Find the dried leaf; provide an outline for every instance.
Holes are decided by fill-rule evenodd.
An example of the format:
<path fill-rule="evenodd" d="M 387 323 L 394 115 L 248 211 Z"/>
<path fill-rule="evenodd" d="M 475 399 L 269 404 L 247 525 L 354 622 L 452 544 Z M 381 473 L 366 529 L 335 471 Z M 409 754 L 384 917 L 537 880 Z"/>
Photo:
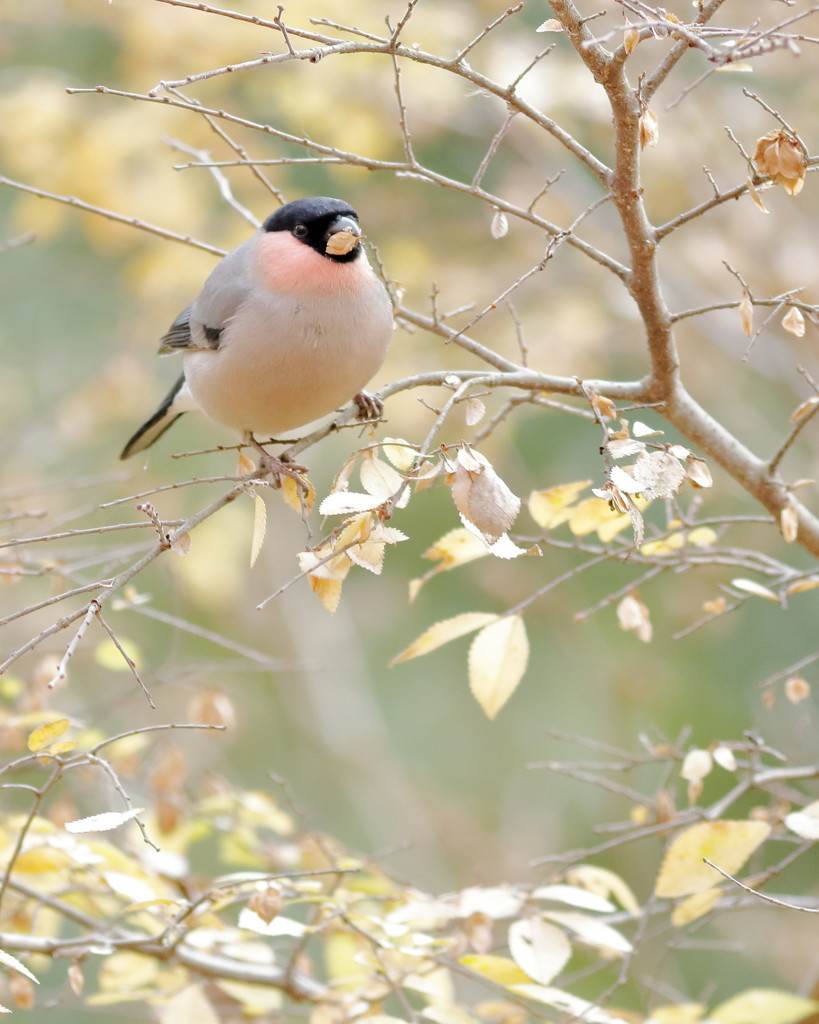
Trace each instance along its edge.
<path fill-rule="evenodd" d="M 782 319 L 781 324 L 786 331 L 797 337 L 803 337 L 805 333 L 805 322 L 804 317 L 800 309 L 796 306 L 792 306 Z"/>
<path fill-rule="evenodd" d="M 708 1015 L 710 1021 L 714 1021 L 718 1024 L 794 1024 L 815 1014 L 819 1008 L 819 1002 L 813 999 L 795 995 L 789 992 L 771 989 L 750 989 L 736 995 L 715 1007 Z"/>
<path fill-rule="evenodd" d="M 281 891 L 277 886 L 271 884 L 264 889 L 253 894 L 248 903 L 249 908 L 268 925 L 283 909 L 284 903 Z"/>
<path fill-rule="evenodd" d="M 254 494 L 254 521 L 250 555 L 250 568 L 254 566 L 261 550 L 265 537 L 267 521 L 267 512 L 266 505 L 263 499 L 259 494 Z"/>
<path fill-rule="evenodd" d="M 713 478 L 708 464 L 701 458 L 694 456 L 688 456 L 686 469 L 688 478 L 694 487 L 703 489 L 710 488 L 713 484 Z"/>
<path fill-rule="evenodd" d="M 647 146 L 656 146 L 659 138 L 659 125 L 657 117 L 650 109 L 646 108 L 641 115 L 639 119 L 639 130 L 640 144 L 641 150 Z"/>
<path fill-rule="evenodd" d="M 634 632 L 638 639 L 645 643 L 649 643 L 652 638 L 652 628 L 649 611 L 636 592 L 631 592 L 623 597 L 618 604 L 616 610 L 619 626 L 625 631 Z"/>
<path fill-rule="evenodd" d="M 761 198 L 758 191 L 751 180 L 749 179 L 746 184 L 749 195 L 754 203 L 761 212 L 768 214 L 769 212 Z"/>
<path fill-rule="evenodd" d="M 771 832 L 771 826 L 766 822 L 751 820 L 725 820 L 697 823 L 677 835 L 666 851 L 653 892 L 659 898 L 672 898 L 686 896 L 712 888 L 721 881 L 721 876 L 702 859 L 707 858 L 729 874 L 734 875 Z"/>
<path fill-rule="evenodd" d="M 628 457 L 645 451 L 646 447 L 644 442 L 630 438 L 616 438 L 606 443 L 605 447 L 609 455 L 614 459 L 618 459 Z"/>
<path fill-rule="evenodd" d="M 795 196 L 801 191 L 807 170 L 807 159 L 802 147 L 795 137 L 783 129 L 776 129 L 758 140 L 752 163 L 759 174 L 770 178 L 777 184 L 781 184 L 790 195 Z"/>
<path fill-rule="evenodd" d="M 403 651 L 392 659 L 389 664 L 391 667 L 399 663 L 428 653 L 453 640 L 497 621 L 498 617 L 490 613 L 467 612 L 436 622 L 431 626 Z"/>
<path fill-rule="evenodd" d="M 640 31 L 633 27 L 630 27 L 625 30 L 623 38 L 623 46 L 627 55 L 631 54 L 640 42 Z"/>
<path fill-rule="evenodd" d="M 180 557 L 184 557 L 188 555 L 191 549 L 191 537 L 189 533 L 185 532 L 179 534 L 171 534 L 170 545 L 172 551 Z"/>
<path fill-rule="evenodd" d="M 67 971 L 69 986 L 73 994 L 79 998 L 82 994 L 85 982 L 81 962 L 73 959 Z"/>
<path fill-rule="evenodd" d="M 784 687 L 785 697 L 793 704 L 798 704 L 810 697 L 811 691 L 810 685 L 801 675 L 793 675 L 785 683 Z"/>
<path fill-rule="evenodd" d="M 653 451 L 640 454 L 631 468 L 631 474 L 637 485 L 637 490 L 648 500 L 671 497 L 677 492 L 686 478 L 686 471 L 677 458 L 669 452 L 661 451 Z"/>
<path fill-rule="evenodd" d="M 512 526 L 520 510 L 521 500 L 514 495 L 485 458 L 477 452 L 465 446 L 459 451 L 457 467 L 452 475 L 451 490 L 453 501 L 464 519 L 475 526 L 488 543 L 494 543 Z"/>
<path fill-rule="evenodd" d="M 133 808 L 120 812 L 105 812 L 64 823 L 65 830 L 71 833 L 83 833 L 109 831 L 131 821 L 144 811 L 144 808 Z"/>
<path fill-rule="evenodd" d="M 365 490 L 374 497 L 379 498 L 382 503 L 392 498 L 403 488 L 400 499 L 396 503 L 397 507 L 405 507 L 410 497 L 410 491 L 408 487 L 404 487 L 404 477 L 389 464 L 379 459 L 374 451 L 367 451 L 364 457 L 359 471 L 361 482 Z"/>
<path fill-rule="evenodd" d="M 35 1001 L 35 992 L 33 984 L 28 978 L 16 973 L 9 974 L 7 982 L 10 994 L 15 1005 L 18 1009 L 29 1010 L 33 1008 Z"/>
<path fill-rule="evenodd" d="M 509 227 L 506 213 L 501 210 L 496 210 L 493 215 L 490 228 L 492 238 L 497 240 L 504 237 L 508 232 Z"/>
<path fill-rule="evenodd" d="M 529 652 L 529 646 L 523 619 L 518 615 L 504 617 L 483 628 L 472 642 L 469 653 L 468 666 L 471 692 L 489 719 L 494 719 L 516 688 L 527 667 Z"/>
<path fill-rule="evenodd" d="M 571 946 L 564 932 L 539 916 L 528 916 L 513 922 L 508 931 L 508 946 L 513 959 L 532 981 L 547 985 L 559 974 L 571 956 Z"/>
<path fill-rule="evenodd" d="M 64 734 L 68 729 L 70 725 L 69 719 L 65 718 L 60 718 L 53 721 L 45 723 L 33 730 L 27 739 L 27 746 L 30 751 L 35 753 L 46 747 L 51 741 Z"/>
<path fill-rule="evenodd" d="M 797 538 L 799 525 L 797 509 L 792 504 L 787 504 L 781 509 L 780 516 L 780 527 L 783 538 L 786 543 L 793 543 Z"/>
<path fill-rule="evenodd" d="M 786 592 L 788 595 L 808 591 L 819 587 L 819 578 L 815 577 L 808 577 L 801 580 L 799 580 L 788 586 Z"/>
<path fill-rule="evenodd" d="M 635 421 L 632 425 L 632 435 L 636 438 L 661 435 L 665 432 L 661 430 L 655 429 L 640 421 Z"/>
<path fill-rule="evenodd" d="M 789 422 L 796 423 L 800 422 L 813 413 L 819 403 L 819 396 L 814 395 L 802 402 L 794 411 L 789 418 Z"/>
<path fill-rule="evenodd" d="M 465 421 L 467 426 L 475 426 L 482 420 L 486 412 L 486 407 L 484 402 L 478 398 L 469 398 L 466 403 L 465 414 Z"/>
<path fill-rule="evenodd" d="M 537 27 L 536 32 L 560 32 L 564 31 L 562 23 L 556 19 L 548 19 Z"/>
<path fill-rule="evenodd" d="M 744 334 L 750 337 L 753 333 L 753 304 L 749 292 L 743 287 L 742 296 L 738 308 L 741 328 Z"/>

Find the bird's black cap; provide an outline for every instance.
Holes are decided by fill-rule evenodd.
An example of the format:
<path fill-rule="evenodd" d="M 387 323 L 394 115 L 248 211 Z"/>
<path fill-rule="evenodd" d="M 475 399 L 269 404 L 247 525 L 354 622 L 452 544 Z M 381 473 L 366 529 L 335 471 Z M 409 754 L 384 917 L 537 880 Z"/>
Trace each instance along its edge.
<path fill-rule="evenodd" d="M 349 218 L 358 224 L 358 216 L 354 208 L 344 201 L 329 197 L 309 197 L 291 202 L 279 208 L 264 221 L 262 228 L 265 232 L 289 231 L 301 241 L 328 258 L 338 262 L 347 262 L 356 258 L 360 253 L 360 246 L 356 245 L 350 252 L 335 255 L 326 252 L 327 242 L 334 224 L 341 218 Z"/>

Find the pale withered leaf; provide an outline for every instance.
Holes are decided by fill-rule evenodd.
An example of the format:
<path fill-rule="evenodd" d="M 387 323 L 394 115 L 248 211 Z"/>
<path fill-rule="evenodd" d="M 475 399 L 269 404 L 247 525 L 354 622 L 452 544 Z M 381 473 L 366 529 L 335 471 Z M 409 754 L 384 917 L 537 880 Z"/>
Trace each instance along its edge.
<path fill-rule="evenodd" d="M 488 543 L 494 543 L 512 526 L 520 510 L 521 502 L 496 473 L 490 463 L 479 453 L 464 448 L 459 452 L 458 460 L 451 482 L 451 491 L 454 503 L 464 519 L 475 526 Z"/>
<path fill-rule="evenodd" d="M 805 322 L 804 317 L 800 309 L 796 306 L 792 306 L 782 319 L 781 324 L 786 331 L 797 337 L 803 337 L 805 333 Z"/>

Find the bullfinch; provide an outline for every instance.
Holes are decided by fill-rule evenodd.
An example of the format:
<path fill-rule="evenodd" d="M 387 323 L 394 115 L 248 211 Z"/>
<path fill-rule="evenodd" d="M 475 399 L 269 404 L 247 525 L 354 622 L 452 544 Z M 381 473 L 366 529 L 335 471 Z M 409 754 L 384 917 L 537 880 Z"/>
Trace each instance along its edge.
<path fill-rule="evenodd" d="M 183 372 L 160 406 L 129 440 L 119 457 L 125 459 L 153 444 L 183 412 L 199 409 L 216 422 L 240 433 L 245 441 L 266 454 L 256 438 L 272 438 L 324 416 L 354 397 L 363 417 L 381 411 L 371 396 L 361 390 L 382 364 L 393 328 L 393 309 L 387 291 L 373 271 L 361 243 L 363 238 L 356 211 L 344 201 L 323 196 L 292 201 L 271 214 L 250 239 L 225 256 L 212 271 L 197 298 L 179 315 L 160 342 L 159 353 L 182 352 Z"/>

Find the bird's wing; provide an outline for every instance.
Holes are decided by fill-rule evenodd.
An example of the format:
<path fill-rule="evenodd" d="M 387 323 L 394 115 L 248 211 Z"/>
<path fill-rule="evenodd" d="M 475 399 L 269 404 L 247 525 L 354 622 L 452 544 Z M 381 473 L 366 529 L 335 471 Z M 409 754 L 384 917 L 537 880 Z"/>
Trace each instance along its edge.
<path fill-rule="evenodd" d="M 216 266 L 206 281 L 199 296 L 179 315 L 161 340 L 159 348 L 160 353 L 194 349 L 219 349 L 222 331 L 248 296 L 252 287 L 249 268 L 255 237 L 226 255 Z"/>

